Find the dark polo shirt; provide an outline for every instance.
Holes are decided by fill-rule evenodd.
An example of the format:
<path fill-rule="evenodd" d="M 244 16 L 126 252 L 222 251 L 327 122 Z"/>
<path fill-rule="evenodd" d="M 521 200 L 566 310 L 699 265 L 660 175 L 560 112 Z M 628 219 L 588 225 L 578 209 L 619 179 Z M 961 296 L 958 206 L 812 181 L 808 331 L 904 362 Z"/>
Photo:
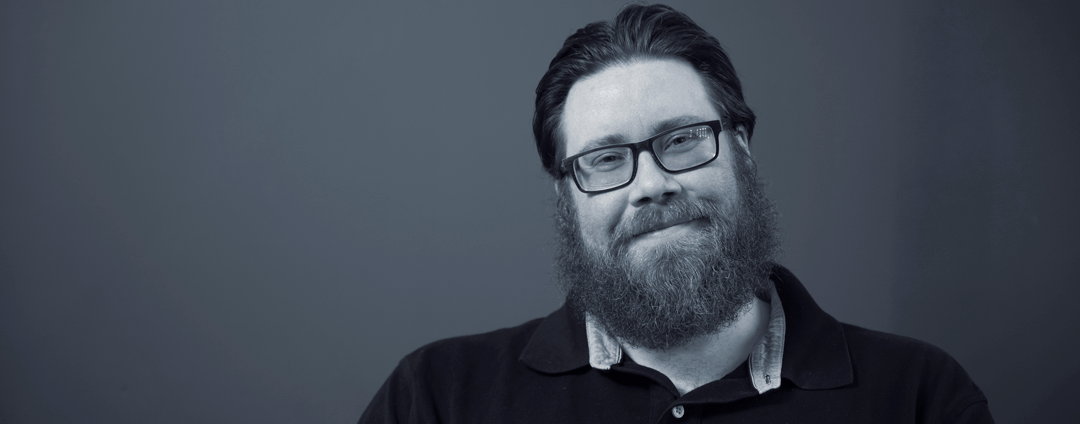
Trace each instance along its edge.
<path fill-rule="evenodd" d="M 448 339 L 429 344 L 406 356 L 379 390 L 360 419 L 360 423 L 789 423 L 801 422 L 846 423 L 993 423 L 985 397 L 958 363 L 942 350 L 920 341 L 840 323 L 819 308 L 799 281 L 787 270 L 778 266 L 772 278 L 787 318 L 780 387 L 761 393 L 752 385 L 746 362 L 723 379 L 706 384 L 680 397 L 672 382 L 659 372 L 637 364 L 625 356 L 607 371 L 590 367 L 585 323 L 565 306 L 545 318 L 484 334 Z"/>

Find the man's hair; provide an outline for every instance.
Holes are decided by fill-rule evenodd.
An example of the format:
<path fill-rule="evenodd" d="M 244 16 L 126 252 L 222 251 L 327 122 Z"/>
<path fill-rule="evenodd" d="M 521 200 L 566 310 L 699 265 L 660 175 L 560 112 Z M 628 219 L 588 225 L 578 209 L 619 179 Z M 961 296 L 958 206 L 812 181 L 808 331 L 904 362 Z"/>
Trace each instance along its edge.
<path fill-rule="evenodd" d="M 545 170 L 556 180 L 565 177 L 559 161 L 566 156 L 560 128 L 560 121 L 566 99 L 571 87 L 581 79 L 599 72 L 613 65 L 628 63 L 636 59 L 678 59 L 686 62 L 701 75 L 712 99 L 729 128 L 744 127 L 749 140 L 752 135 L 756 116 L 745 103 L 740 82 L 730 61 L 717 39 L 693 22 L 688 16 L 665 5 L 648 5 L 626 5 L 611 22 L 600 21 L 589 24 L 569 37 L 553 59 L 537 87 L 533 128 L 536 145 Z"/>

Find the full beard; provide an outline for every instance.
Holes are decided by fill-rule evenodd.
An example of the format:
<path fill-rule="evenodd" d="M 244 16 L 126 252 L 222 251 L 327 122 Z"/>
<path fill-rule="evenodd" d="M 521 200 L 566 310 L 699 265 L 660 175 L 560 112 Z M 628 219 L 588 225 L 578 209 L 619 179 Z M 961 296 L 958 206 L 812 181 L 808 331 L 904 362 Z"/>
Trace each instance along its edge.
<path fill-rule="evenodd" d="M 589 248 L 583 240 L 569 192 L 573 187 L 564 186 L 557 199 L 555 223 L 557 231 L 556 278 L 567 297 L 568 304 L 581 316 L 591 315 L 608 334 L 629 345 L 652 350 L 665 350 L 684 345 L 695 338 L 714 333 L 730 326 L 750 307 L 755 295 L 766 294 L 771 286 L 768 278 L 780 250 L 775 207 L 764 195 L 751 158 L 737 153 L 735 159 L 740 198 L 733 211 L 725 211 L 722 203 L 709 199 L 685 199 L 643 207 L 630 220 L 618 224 L 607 247 Z M 643 252 L 632 251 L 629 245 L 634 234 L 675 219 L 700 219 L 706 224 L 695 234 L 677 239 Z"/>

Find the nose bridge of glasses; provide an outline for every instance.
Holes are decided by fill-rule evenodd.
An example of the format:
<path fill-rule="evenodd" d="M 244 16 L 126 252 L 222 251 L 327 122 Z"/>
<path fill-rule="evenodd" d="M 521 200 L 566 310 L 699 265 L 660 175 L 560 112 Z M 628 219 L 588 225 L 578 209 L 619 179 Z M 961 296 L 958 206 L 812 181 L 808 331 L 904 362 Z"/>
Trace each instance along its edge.
<path fill-rule="evenodd" d="M 660 153 L 663 150 L 657 150 L 656 145 L 661 142 L 659 138 L 655 138 L 636 143 L 633 147 L 633 153 L 636 157 L 639 169 L 643 157 L 651 157 L 654 166 L 659 166 L 661 170 L 664 170 L 665 168 L 661 160 Z M 648 155 L 644 156 L 642 155 L 648 152 Z"/>
<path fill-rule="evenodd" d="M 652 201 L 658 201 L 671 196 L 680 191 L 680 187 L 673 177 L 660 163 L 654 154 L 648 149 L 643 149 L 636 155 L 637 169 L 632 181 L 628 182 L 630 190 L 628 194 L 632 203 L 636 205 Z"/>
<path fill-rule="evenodd" d="M 658 175 L 666 179 L 670 174 L 660 160 L 657 154 L 650 148 L 648 149 L 642 149 L 637 152 L 637 166 L 635 180 L 640 179 L 644 177 L 648 178 Z"/>

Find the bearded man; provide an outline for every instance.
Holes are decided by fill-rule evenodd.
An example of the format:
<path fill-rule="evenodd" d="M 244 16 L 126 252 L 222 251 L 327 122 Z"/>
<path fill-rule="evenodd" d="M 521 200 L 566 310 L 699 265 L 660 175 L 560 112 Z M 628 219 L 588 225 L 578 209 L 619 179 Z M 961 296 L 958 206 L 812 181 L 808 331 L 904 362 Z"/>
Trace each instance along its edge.
<path fill-rule="evenodd" d="M 613 21 L 592 23 L 568 38 L 538 85 L 533 129 L 542 164 L 556 182 L 557 277 L 567 296 L 566 304 L 548 317 L 490 333 L 434 342 L 405 357 L 374 398 L 359 422 L 542 423 L 769 422 L 992 422 L 985 397 L 951 356 L 926 343 L 839 323 L 819 308 L 792 273 L 776 264 L 778 248 L 776 212 L 760 186 L 749 147 L 756 118 L 744 102 L 740 83 L 720 43 L 683 14 L 665 6 L 626 6 Z"/>

